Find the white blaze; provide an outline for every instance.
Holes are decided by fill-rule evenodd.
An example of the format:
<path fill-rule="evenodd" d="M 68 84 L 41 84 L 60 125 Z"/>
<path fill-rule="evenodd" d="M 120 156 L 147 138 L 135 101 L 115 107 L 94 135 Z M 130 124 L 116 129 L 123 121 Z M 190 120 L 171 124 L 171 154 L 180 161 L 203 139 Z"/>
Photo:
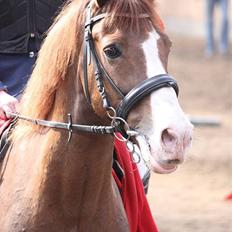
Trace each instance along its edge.
<path fill-rule="evenodd" d="M 158 45 L 158 41 L 160 37 L 158 33 L 155 31 L 154 31 L 149 34 L 149 37 L 142 45 L 146 61 L 147 71 L 147 77 L 150 78 L 156 75 L 163 74 L 167 73 L 166 72 L 160 60 L 159 56 Z"/>
<path fill-rule="evenodd" d="M 150 103 L 151 109 L 149 114 L 145 114 L 138 126 L 140 131 L 148 136 L 149 143 L 151 147 L 151 156 L 150 161 L 153 167 L 154 171 L 161 173 L 166 173 L 174 170 L 166 170 L 159 166 L 159 162 L 169 159 L 174 158 L 174 154 L 167 153 L 163 148 L 161 144 L 161 134 L 164 129 L 171 128 L 177 128 L 176 132 L 178 136 L 182 137 L 187 127 L 190 127 L 190 123 L 180 107 L 174 89 L 169 87 L 165 88 L 162 88 L 152 93 Z M 150 78 L 157 75 L 162 74 L 166 74 L 165 69 L 160 59 L 159 54 L 158 45 L 158 41 L 160 37 L 156 31 L 154 31 L 149 34 L 149 37 L 142 45 L 143 50 L 146 61 L 147 77 Z M 141 153 L 147 153 L 146 143 L 140 142 Z"/>

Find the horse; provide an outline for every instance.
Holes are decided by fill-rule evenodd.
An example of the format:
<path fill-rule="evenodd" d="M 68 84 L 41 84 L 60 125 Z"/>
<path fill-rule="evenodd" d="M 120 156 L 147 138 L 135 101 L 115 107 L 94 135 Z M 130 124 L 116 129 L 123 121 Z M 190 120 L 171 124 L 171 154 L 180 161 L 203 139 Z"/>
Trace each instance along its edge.
<path fill-rule="evenodd" d="M 114 139 L 120 139 L 124 143 L 132 141 L 145 157 L 149 155 L 149 163 L 152 170 L 161 173 L 172 173 L 184 159 L 185 150 L 190 146 L 192 134 L 192 125 L 180 107 L 177 99 L 178 89 L 176 81 L 168 75 L 167 64 L 171 43 L 164 31 L 163 24 L 156 11 L 155 2 L 151 0 L 72 0 L 66 4 L 50 29 L 42 46 L 36 64 L 21 101 L 17 122 L 11 136 L 12 143 L 1 166 L 0 199 L 0 227 L 2 232 L 35 231 L 96 231 L 126 232 L 130 229 L 118 189 L 112 176 L 112 168 L 114 145 Z"/>

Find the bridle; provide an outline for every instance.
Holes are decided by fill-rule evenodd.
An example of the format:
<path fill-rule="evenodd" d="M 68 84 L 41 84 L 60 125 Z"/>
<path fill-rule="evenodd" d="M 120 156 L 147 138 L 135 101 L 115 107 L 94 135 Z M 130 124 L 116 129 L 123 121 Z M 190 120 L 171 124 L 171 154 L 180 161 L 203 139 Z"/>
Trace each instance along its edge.
<path fill-rule="evenodd" d="M 177 83 L 172 77 L 167 74 L 158 75 L 143 81 L 125 95 L 118 87 L 113 80 L 108 74 L 101 62 L 96 51 L 92 34 L 92 29 L 95 24 L 106 17 L 109 17 L 104 13 L 92 17 L 91 7 L 90 3 L 87 7 L 84 38 L 84 44 L 84 90 L 87 101 L 91 106 L 91 99 L 88 84 L 88 67 L 92 59 L 93 62 L 95 78 L 97 87 L 103 102 L 103 106 L 111 120 L 111 126 L 96 126 L 73 124 L 71 114 L 68 114 L 68 123 L 35 119 L 33 119 L 12 113 L 7 113 L 7 116 L 31 122 L 37 125 L 59 129 L 64 129 L 69 131 L 68 143 L 70 140 L 73 132 L 79 133 L 84 132 L 99 134 L 114 134 L 117 138 L 116 132 L 121 132 L 124 136 L 126 141 L 132 136 L 137 135 L 128 125 L 126 121 L 128 115 L 130 111 L 141 99 L 155 91 L 164 87 L 172 87 L 178 96 L 179 91 Z M 107 80 L 113 89 L 122 99 L 120 103 L 116 109 L 113 108 L 106 93 L 103 79 Z M 148 19 L 148 15 L 144 14 L 140 16 Z"/>
<path fill-rule="evenodd" d="M 130 110 L 143 98 L 148 95 L 157 90 L 164 87 L 172 87 L 178 96 L 179 89 L 176 81 L 172 77 L 167 74 L 161 74 L 147 79 L 141 82 L 125 95 L 120 89 L 114 82 L 105 69 L 100 60 L 98 56 L 95 48 L 94 41 L 92 35 L 92 30 L 94 25 L 106 17 L 110 17 L 104 13 L 93 17 L 91 13 L 91 6 L 90 3 L 87 7 L 87 12 L 86 17 L 84 43 L 85 41 L 84 54 L 84 87 L 87 100 L 91 106 L 91 100 L 88 85 L 88 66 L 92 57 L 94 68 L 94 72 L 98 90 L 101 96 L 103 103 L 103 107 L 108 111 L 113 111 L 115 115 L 114 116 L 118 122 L 115 125 L 119 131 L 126 135 L 125 131 L 122 124 L 126 124 L 126 120 Z M 115 111 L 112 106 L 105 90 L 104 83 L 103 79 L 107 80 L 113 89 L 122 99 Z M 143 14 L 137 17 L 144 18 L 149 18 L 149 15 Z"/>

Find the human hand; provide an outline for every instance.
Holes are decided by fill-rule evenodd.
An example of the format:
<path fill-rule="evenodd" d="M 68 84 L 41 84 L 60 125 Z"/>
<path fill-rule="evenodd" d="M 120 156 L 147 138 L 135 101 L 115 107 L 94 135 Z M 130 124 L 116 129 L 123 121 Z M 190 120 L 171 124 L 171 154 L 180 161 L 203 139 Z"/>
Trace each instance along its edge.
<path fill-rule="evenodd" d="M 16 113 L 16 108 L 19 102 L 18 101 L 16 98 L 10 95 L 6 92 L 2 90 L 0 92 L 0 119 L 5 120 L 9 119 L 9 117 L 7 117 L 6 112 Z"/>

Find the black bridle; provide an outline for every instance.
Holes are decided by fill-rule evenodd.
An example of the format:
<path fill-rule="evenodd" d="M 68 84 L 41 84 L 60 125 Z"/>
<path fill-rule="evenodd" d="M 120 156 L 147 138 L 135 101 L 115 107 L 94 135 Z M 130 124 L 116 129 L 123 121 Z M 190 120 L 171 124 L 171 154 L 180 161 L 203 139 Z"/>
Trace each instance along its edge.
<path fill-rule="evenodd" d="M 31 122 L 38 125 L 60 129 L 64 129 L 69 131 L 69 142 L 71 138 L 72 132 L 80 133 L 81 132 L 87 132 L 99 134 L 114 134 L 119 131 L 127 138 L 134 135 L 130 129 L 126 121 L 129 112 L 141 99 L 155 91 L 164 87 L 172 87 L 178 96 L 179 91 L 177 83 L 174 79 L 167 74 L 158 75 L 143 81 L 125 95 L 114 82 L 105 69 L 98 56 L 96 51 L 92 34 L 92 29 L 95 24 L 96 23 L 108 16 L 104 13 L 96 16 L 92 16 L 90 3 L 87 7 L 85 27 L 84 40 L 84 89 L 87 101 L 91 106 L 91 100 L 88 83 L 88 67 L 92 60 L 93 61 L 95 78 L 98 90 L 101 96 L 103 102 L 103 106 L 106 110 L 108 115 L 111 120 L 111 126 L 96 126 L 73 124 L 71 115 L 68 113 L 68 123 L 57 122 L 38 119 L 33 119 L 12 113 L 7 113 L 7 116 L 20 119 Z M 116 110 L 112 107 L 105 90 L 104 79 L 106 79 L 110 84 L 112 88 L 122 99 Z M 148 18 L 148 15 L 144 14 L 138 17 Z"/>
<path fill-rule="evenodd" d="M 90 3 L 87 7 L 84 38 L 84 85 L 86 97 L 89 104 L 91 105 L 91 100 L 88 85 L 88 65 L 90 64 L 91 60 L 93 60 L 94 70 L 95 79 L 96 81 L 98 90 L 102 98 L 103 102 L 103 106 L 105 109 L 109 109 L 110 105 L 105 89 L 103 80 L 103 76 L 105 77 L 107 81 L 108 81 L 115 92 L 120 95 L 121 98 L 125 97 L 124 96 L 123 92 L 119 89 L 107 72 L 101 62 L 98 56 L 95 48 L 94 41 L 92 35 L 92 29 L 95 24 L 106 17 L 106 14 L 101 14 L 94 17 L 92 17 L 91 8 Z"/>
<path fill-rule="evenodd" d="M 114 82 L 105 69 L 100 60 L 98 56 L 95 48 L 94 41 L 92 35 L 92 29 L 95 24 L 107 16 L 106 14 L 102 14 L 92 17 L 91 10 L 91 6 L 88 4 L 87 9 L 85 28 L 85 35 L 84 65 L 84 80 L 85 92 L 88 103 L 91 105 L 91 101 L 88 86 L 88 65 L 92 57 L 95 73 L 95 77 L 97 84 L 98 90 L 102 98 L 103 102 L 103 107 L 107 110 L 112 107 L 107 96 L 104 85 L 104 77 L 109 82 L 113 89 L 122 99 L 122 100 L 116 110 L 116 117 L 126 120 L 129 112 L 141 99 L 155 91 L 161 88 L 166 87 L 173 87 L 178 96 L 179 89 L 176 81 L 172 77 L 167 74 L 161 74 L 145 80 L 140 83 L 125 95 L 123 93 Z M 149 16 L 145 14 L 140 17 L 147 18 Z"/>

